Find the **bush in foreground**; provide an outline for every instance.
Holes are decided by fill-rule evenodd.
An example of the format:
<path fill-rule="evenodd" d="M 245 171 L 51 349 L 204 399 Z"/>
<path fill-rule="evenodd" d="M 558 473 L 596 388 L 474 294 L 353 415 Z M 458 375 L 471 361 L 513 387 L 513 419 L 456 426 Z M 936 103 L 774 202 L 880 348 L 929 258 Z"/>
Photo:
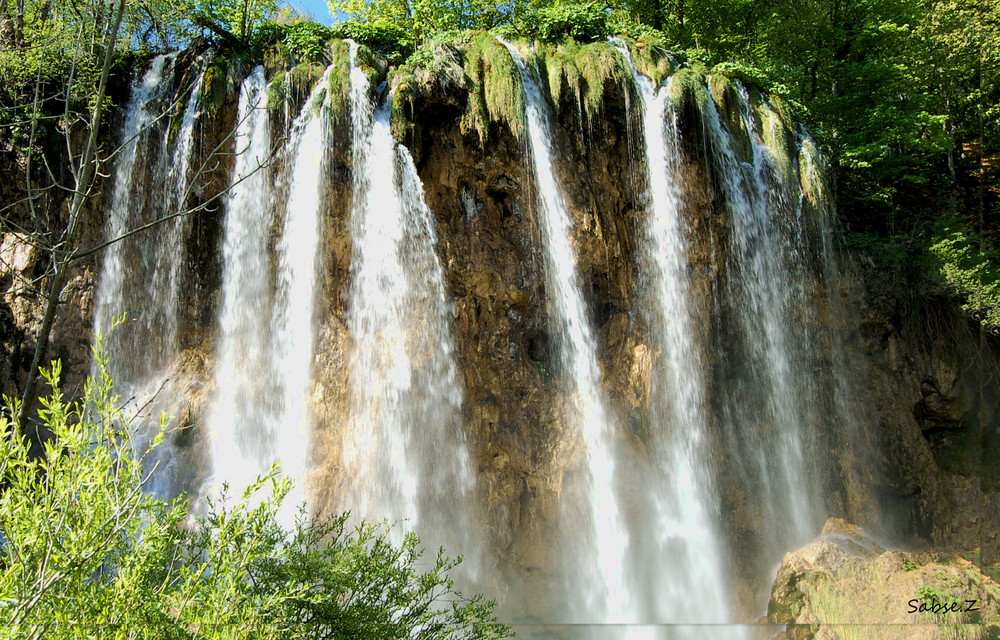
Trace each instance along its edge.
<path fill-rule="evenodd" d="M 303 639 L 481 639 L 509 637 L 510 629 L 496 622 L 492 602 L 456 593 L 447 574 L 457 563 L 439 554 L 431 569 L 418 570 L 419 541 L 411 535 L 400 546 L 391 543 L 384 528 L 365 525 L 349 530 L 345 516 L 316 520 L 302 512 L 290 533 L 278 525 L 277 514 L 290 486 L 273 472 L 262 478 L 230 507 L 223 501 L 210 503 L 207 515 L 188 524 L 187 504 L 180 500 L 165 502 L 145 494 L 142 487 L 150 471 L 132 451 L 133 426 L 120 407 L 107 374 L 88 381 L 82 401 L 66 402 L 59 391 L 59 363 L 44 374 L 52 390 L 39 411 L 45 431 L 51 432 L 41 458 L 32 458 L 26 440 L 17 434 L 12 418 L 16 408 L 9 400 L 0 418 L 0 620 L 0 638 L 73 638 L 144 639 L 148 638 Z M 157 446 L 165 434 L 165 420 L 153 445 Z"/>

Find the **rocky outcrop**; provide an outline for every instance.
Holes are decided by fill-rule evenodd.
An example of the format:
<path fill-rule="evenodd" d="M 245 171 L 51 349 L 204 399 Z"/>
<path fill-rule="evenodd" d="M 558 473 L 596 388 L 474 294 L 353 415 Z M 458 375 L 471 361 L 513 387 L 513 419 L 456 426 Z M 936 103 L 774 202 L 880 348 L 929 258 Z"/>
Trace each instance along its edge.
<path fill-rule="evenodd" d="M 958 554 L 929 551 L 918 554 L 885 550 L 860 528 L 837 518 L 831 518 L 825 525 L 819 540 L 785 555 L 771 591 L 766 622 L 786 625 L 786 630 L 774 640 L 805 640 L 842 638 L 921 639 L 992 637 L 1000 623 L 1000 587 L 974 563 Z M 969 554 L 978 562 L 978 554 Z"/>

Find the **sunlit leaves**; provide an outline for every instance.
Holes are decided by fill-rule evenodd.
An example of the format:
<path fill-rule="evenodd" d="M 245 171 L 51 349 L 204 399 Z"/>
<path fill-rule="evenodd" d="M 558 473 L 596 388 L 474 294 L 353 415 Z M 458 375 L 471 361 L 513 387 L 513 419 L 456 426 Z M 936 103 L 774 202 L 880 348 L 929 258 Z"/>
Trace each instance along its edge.
<path fill-rule="evenodd" d="M 58 361 L 45 375 L 52 392 L 41 402 L 45 455 L 32 455 L 29 441 L 18 436 L 11 418 L 16 412 L 12 402 L 0 416 L 0 620 L 0 639 L 101 637 L 114 640 L 182 638 L 288 640 L 314 638 L 400 639 L 507 638 L 510 630 L 495 622 L 492 603 L 455 594 L 447 573 L 458 564 L 440 554 L 429 568 L 417 570 L 421 554 L 417 538 L 409 534 L 401 545 L 392 543 L 387 528 L 365 524 L 350 529 L 346 516 L 332 518 L 312 517 L 303 511 L 290 531 L 279 524 L 277 515 L 291 487 L 272 470 L 238 496 L 220 495 L 209 499 L 205 516 L 192 519 L 183 500 L 161 501 L 145 494 L 144 450 L 133 450 L 133 433 L 140 425 L 123 409 L 106 373 L 100 341 L 95 349 L 99 373 L 87 382 L 81 402 L 68 402 L 60 390 Z M 160 421 L 161 437 L 168 422 Z"/>

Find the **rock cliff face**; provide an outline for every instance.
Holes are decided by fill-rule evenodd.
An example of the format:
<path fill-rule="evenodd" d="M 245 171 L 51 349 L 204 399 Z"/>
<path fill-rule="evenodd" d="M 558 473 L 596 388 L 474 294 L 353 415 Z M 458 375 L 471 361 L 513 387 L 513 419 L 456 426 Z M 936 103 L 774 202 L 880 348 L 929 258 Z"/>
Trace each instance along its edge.
<path fill-rule="evenodd" d="M 799 295 L 789 307 L 788 343 L 805 426 L 802 444 L 813 505 L 806 526 L 814 536 L 826 517 L 841 516 L 894 543 L 981 550 L 984 564 L 997 559 L 996 471 L 999 344 L 979 334 L 944 301 L 905 298 L 871 265 L 857 264 L 837 240 L 818 178 L 806 176 L 798 139 L 778 100 L 684 68 L 671 81 L 681 140 L 682 217 L 687 236 L 687 265 L 707 386 L 709 465 L 718 496 L 717 516 L 739 621 L 759 615 L 777 558 L 796 540 L 778 508 L 767 510 L 769 465 L 755 454 L 781 424 L 746 407 L 757 404 L 754 340 L 766 341 L 746 318 L 739 228 L 732 217 L 706 101 L 713 100 L 740 162 L 754 162 L 750 123 L 777 159 L 775 166 L 803 184 L 802 206 L 780 202 L 803 224 L 773 232 L 795 266 L 787 282 Z M 512 592 L 498 594 L 524 620 L 545 620 L 557 603 L 545 601 L 545 586 L 562 576 L 559 515 L 564 488 L 579 480 L 583 453 L 578 433 L 565 413 L 567 372 L 559 371 L 532 178 L 526 156 L 523 108 L 516 70 L 500 45 L 483 38 L 437 51 L 432 64 L 391 73 L 394 133 L 411 150 L 434 218 L 464 398 L 461 422 L 471 450 L 490 565 Z M 539 47 L 535 63 L 551 100 L 558 152 L 555 168 L 570 211 L 577 268 L 593 326 L 603 383 L 623 446 L 640 466 L 650 463 L 657 430 L 686 426 L 657 424 L 655 372 L 665 358 L 643 311 L 651 293 L 642 266 L 643 229 L 648 215 L 636 91 L 620 54 L 605 43 L 580 47 Z M 333 119 L 324 188 L 321 293 L 317 306 L 313 390 L 314 429 L 310 487 L 314 509 L 343 508 L 343 432 L 348 422 L 349 301 L 353 159 L 349 118 L 342 111 Z M 204 408 L 212 393 L 220 293 L 223 206 L 214 206 L 185 220 L 178 361 L 166 364 L 184 401 L 177 414 L 186 429 L 175 443 L 186 468 L 179 489 L 197 490 L 204 473 Z M 40 314 L 41 296 L 33 280 L 44 272 L 45 256 L 16 234 L 6 234 L 0 245 L 0 317 L 1 389 L 12 394 L 22 384 Z M 205 202 L 225 188 L 233 160 L 214 161 L 213 149 L 231 149 L 239 84 L 251 64 L 229 59 L 212 67 L 209 104 L 200 117 L 192 166 L 208 163 L 187 204 Z M 67 289 L 49 356 L 62 358 L 71 390 L 89 370 L 95 280 L 100 258 L 82 260 Z M 280 82 L 288 101 L 272 103 L 274 140 L 287 133 L 288 114 L 297 112 L 317 74 L 299 66 L 287 75 L 280 57 L 268 59 L 269 81 Z M 662 76 L 673 71 L 669 58 L 632 48 L 641 71 Z M 107 198 L 93 200 L 84 244 L 100 242 Z M 823 617 L 772 612 L 772 622 L 814 624 Z M 366 69 L 373 78 L 384 79 L 389 65 L 367 53 Z M 328 55 L 343 67 L 344 46 L 335 44 Z M 5 154 L 4 171 L 17 174 L 14 155 Z M 5 187 L 4 203 L 21 197 L 16 188 Z M 47 213 L 56 221 L 63 208 L 51 201 Z M 287 171 L 279 155 L 270 175 Z M 514 592 L 533 594 L 520 602 Z M 176 66 L 181 75 L 193 62 Z M 642 511 L 637 499 L 627 509 Z"/>

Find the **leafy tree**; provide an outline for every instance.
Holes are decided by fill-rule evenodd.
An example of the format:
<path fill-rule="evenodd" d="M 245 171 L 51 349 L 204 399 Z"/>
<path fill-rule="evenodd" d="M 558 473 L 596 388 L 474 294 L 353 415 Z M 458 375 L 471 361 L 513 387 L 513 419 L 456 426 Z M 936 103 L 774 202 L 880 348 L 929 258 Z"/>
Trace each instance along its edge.
<path fill-rule="evenodd" d="M 582 42 L 587 42 L 605 38 L 608 34 L 608 13 L 604 6 L 591 2 L 576 4 L 555 4 L 524 15 L 517 21 L 516 25 L 520 33 L 547 41 L 551 41 L 566 36 Z"/>
<path fill-rule="evenodd" d="M 59 362 L 44 374 L 52 390 L 40 411 L 50 435 L 42 457 L 34 458 L 13 424 L 16 407 L 9 403 L 0 420 L 0 616 L 5 622 L 0 637 L 13 639 L 98 637 L 114 639 L 211 638 L 229 639 L 386 638 L 392 639 L 499 638 L 509 636 L 509 629 L 495 621 L 492 602 L 456 593 L 447 573 L 458 564 L 440 555 L 429 569 L 418 570 L 421 551 L 413 535 L 397 546 L 390 542 L 385 528 L 365 525 L 349 530 L 346 515 L 333 518 L 311 517 L 302 511 L 290 532 L 279 524 L 277 514 L 291 487 L 272 470 L 234 503 L 225 497 L 209 502 L 208 514 L 188 521 L 187 504 L 179 499 L 163 502 L 142 492 L 151 473 L 149 452 L 135 451 L 135 422 L 121 409 L 97 347 L 101 375 L 88 381 L 80 402 L 67 402 L 59 391 Z M 162 419 L 151 451 L 161 443 L 168 424 Z"/>
<path fill-rule="evenodd" d="M 185 0 L 187 8 L 192 19 L 198 26 L 209 30 L 233 44 L 240 45 L 249 44 L 256 29 L 261 25 L 280 16 L 280 3 L 276 0 Z"/>
<path fill-rule="evenodd" d="M 511 0 L 499 3 L 482 0 L 327 0 L 331 14 L 344 13 L 351 19 L 380 26 L 392 25 L 403 28 L 413 36 L 414 41 L 420 41 L 435 33 L 452 30 L 471 29 L 489 29 L 504 24 L 509 24 L 517 16 L 525 12 L 527 3 L 522 0 Z"/>

